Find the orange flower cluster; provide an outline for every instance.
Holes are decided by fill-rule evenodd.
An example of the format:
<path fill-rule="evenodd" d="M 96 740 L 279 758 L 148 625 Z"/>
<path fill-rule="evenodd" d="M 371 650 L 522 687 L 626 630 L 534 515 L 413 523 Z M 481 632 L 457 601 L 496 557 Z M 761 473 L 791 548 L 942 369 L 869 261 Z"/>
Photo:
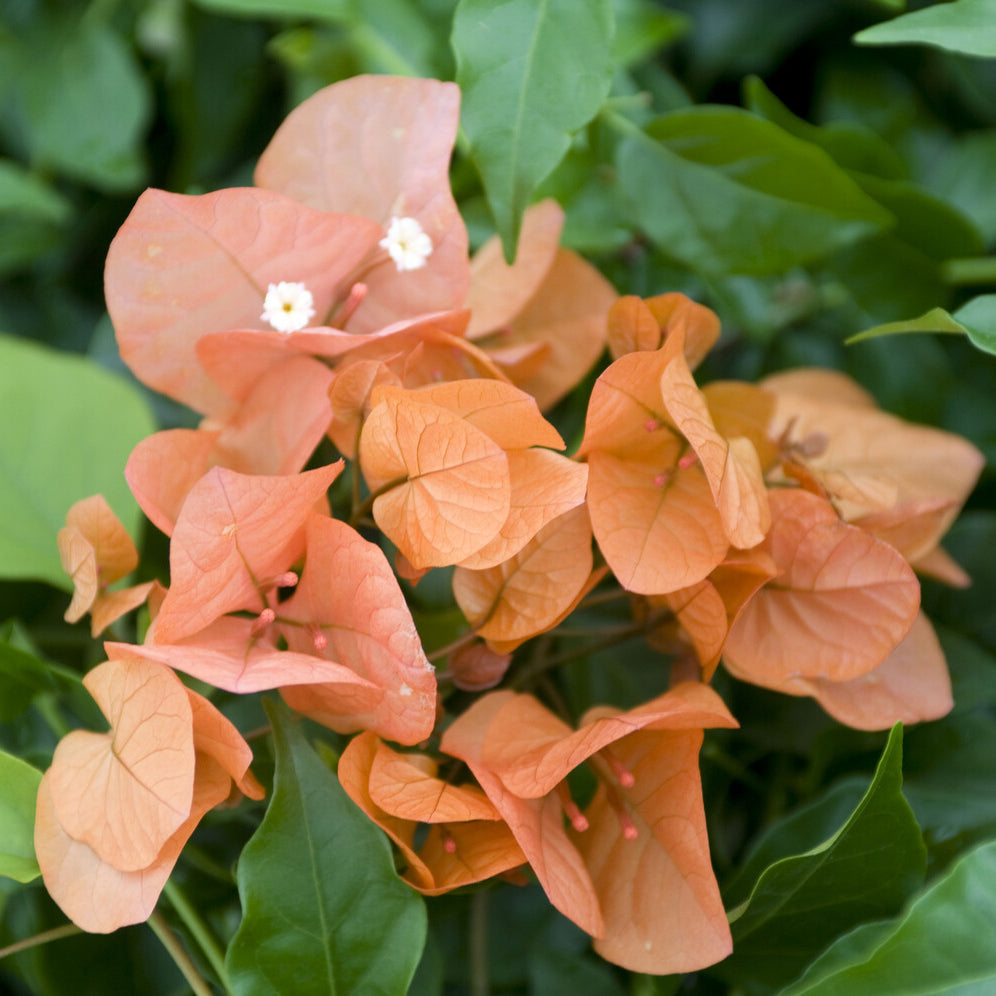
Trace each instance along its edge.
<path fill-rule="evenodd" d="M 207 701 L 184 688 L 175 671 L 236 694 L 276 688 L 292 708 L 352 738 L 338 765 L 346 792 L 393 838 L 412 886 L 432 895 L 528 865 L 556 907 L 591 934 L 602 957 L 636 971 L 663 974 L 699 969 L 728 955 L 731 941 L 709 857 L 697 760 L 705 729 L 737 725 L 708 683 L 721 659 L 736 678 L 816 700 L 846 724 L 873 729 L 940 716 L 952 706 L 945 660 L 920 606 L 916 569 L 959 585 L 966 580 L 938 544 L 979 475 L 981 456 L 961 438 L 893 419 L 844 376 L 805 370 L 762 382 L 697 385 L 692 372 L 720 335 L 717 316 L 679 294 L 621 299 L 591 265 L 558 244 L 563 212 L 549 201 L 527 211 L 516 263 L 506 264 L 494 239 L 468 260 L 467 234 L 447 184 L 459 108 L 456 86 L 427 80 L 358 77 L 319 92 L 290 115 L 260 159 L 255 186 L 190 197 L 147 190 L 116 237 L 107 258 L 106 295 L 123 357 L 139 378 L 203 414 L 199 429 L 159 432 L 136 447 L 125 474 L 146 515 L 170 537 L 170 586 L 104 591 L 136 565 L 130 541 L 98 498 L 74 507 L 59 543 L 78 588 L 68 618 L 92 611 L 96 630 L 148 597 L 153 622 L 142 645 L 107 643 L 108 658 L 85 682 L 112 724 L 110 734 L 73 733 L 61 743 L 40 791 L 35 845 L 49 892 L 82 928 L 100 932 L 147 918 L 182 846 L 201 816 L 234 792 L 259 798 L 246 742 Z M 628 712 L 599 706 L 572 727 L 534 696 L 496 688 L 519 645 L 554 628 L 610 575 L 629 595 L 650 641 L 673 658 L 671 690 Z M 470 629 L 450 664 L 457 685 L 483 694 L 458 716 L 440 696 L 399 581 L 452 565 L 454 597 Z M 576 387 L 608 346 L 614 358 L 593 385 L 582 443 L 573 458 L 544 412 Z M 332 515 L 327 493 L 349 460 L 355 500 L 348 522 Z M 594 794 L 575 799 L 566 777 L 583 765 Z M 395 563 L 358 530 L 376 527 L 396 550 Z M 314 454 L 328 439 L 344 459 L 322 465 Z"/>

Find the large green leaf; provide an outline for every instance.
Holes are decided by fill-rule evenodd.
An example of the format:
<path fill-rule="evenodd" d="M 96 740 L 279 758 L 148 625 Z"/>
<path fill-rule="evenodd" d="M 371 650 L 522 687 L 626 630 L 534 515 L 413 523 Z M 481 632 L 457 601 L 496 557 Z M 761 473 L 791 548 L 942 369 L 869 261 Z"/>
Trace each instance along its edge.
<path fill-rule="evenodd" d="M 456 79 L 463 93 L 462 126 L 470 145 L 470 154 L 480 173 L 507 259 L 514 258 L 522 215 L 540 181 L 549 174 L 567 152 L 571 137 L 596 114 L 608 93 L 612 75 L 613 14 L 611 0 L 460 0 L 453 22 L 452 43 L 457 63 Z"/>
<path fill-rule="evenodd" d="M 956 0 L 950 3 L 938 3 L 862 30 L 853 37 L 856 43 L 869 45 L 924 44 L 979 57 L 996 57 L 996 0 Z"/>
<path fill-rule="evenodd" d="M 404 994 L 419 962 L 426 935 L 426 915 L 423 900 L 397 877 L 387 839 L 348 798 L 337 780 L 309 746 L 286 707 L 268 704 L 276 748 L 276 774 L 272 799 L 263 822 L 244 849 L 237 871 L 244 918 L 230 945 L 226 962 L 235 996 L 332 996 L 337 993 Z"/>
<path fill-rule="evenodd" d="M 47 581 L 68 590 L 72 586 L 61 565 L 55 539 L 71 503 L 95 493 L 102 493 L 133 537 L 139 528 L 140 514 L 124 480 L 123 469 L 132 447 L 156 429 L 143 398 L 133 386 L 82 357 L 56 352 L 23 339 L 0 336 L 0 392 L 10 425 L 0 438 L 0 578 L 29 578 Z"/>
<path fill-rule="evenodd" d="M 729 913 L 735 953 L 723 966 L 725 974 L 744 972 L 773 985 L 790 981 L 828 941 L 853 925 L 896 911 L 924 877 L 926 850 L 914 815 L 902 793 L 902 728 L 898 724 L 891 733 L 871 785 L 846 822 L 830 838 L 810 850 L 777 860 L 761 873 L 746 900 Z"/>
<path fill-rule="evenodd" d="M 152 105 L 149 85 L 128 45 L 118 33 L 93 18 L 68 15 L 27 37 L 18 86 L 17 114 L 34 162 L 109 191 L 135 188 L 142 180 L 145 166 L 140 145 Z"/>
<path fill-rule="evenodd" d="M 618 164 L 622 186 L 630 200 L 633 218 L 667 255 L 706 275 L 775 273 L 818 259 L 888 228 L 895 219 L 864 192 L 822 149 L 796 138 L 770 122 L 734 108 L 703 106 L 670 113 L 647 126 L 646 133 L 632 133 L 619 145 Z"/>
<path fill-rule="evenodd" d="M 838 939 L 782 996 L 880 996 L 884 993 L 900 993 L 919 996 L 941 993 L 978 996 L 996 991 L 996 946 L 993 942 L 993 926 L 996 922 L 996 839 L 967 854 L 919 896 L 895 920 L 867 924 Z"/>
<path fill-rule="evenodd" d="M 22 882 L 29 882 L 41 873 L 36 860 L 33 841 L 35 805 L 41 773 L 30 765 L 8 753 L 0 750 L 0 875 Z"/>

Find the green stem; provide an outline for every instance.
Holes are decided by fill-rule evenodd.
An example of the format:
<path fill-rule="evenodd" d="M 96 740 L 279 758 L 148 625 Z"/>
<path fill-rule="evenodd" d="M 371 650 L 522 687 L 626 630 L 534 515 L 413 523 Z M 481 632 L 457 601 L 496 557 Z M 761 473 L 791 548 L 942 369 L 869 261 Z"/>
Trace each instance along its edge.
<path fill-rule="evenodd" d="M 46 931 L 12 944 L 0 949 L 0 960 L 24 950 L 82 932 L 75 924 L 67 924 Z"/>
<path fill-rule="evenodd" d="M 485 888 L 471 896 L 470 930 L 471 996 L 488 996 L 490 990 L 488 972 L 487 918 L 489 893 Z"/>
<path fill-rule="evenodd" d="M 213 934 L 178 886 L 172 880 L 168 880 L 162 891 L 196 941 L 227 992 L 229 988 L 223 952 Z"/>
<path fill-rule="evenodd" d="M 404 483 L 410 479 L 407 477 L 400 477 L 388 482 L 376 490 L 370 493 L 367 497 L 351 514 L 349 524 L 354 528 L 371 514 L 373 505 L 375 501 L 379 496 Z"/>
<path fill-rule="evenodd" d="M 964 285 L 996 283 L 996 256 L 976 258 L 952 259 L 944 263 L 942 269 L 943 276 L 947 283 L 958 286 Z"/>
<path fill-rule="evenodd" d="M 213 996 L 209 987 L 201 975 L 178 939 L 168 926 L 158 911 L 153 911 L 147 922 L 170 956 L 190 986 L 196 996 Z"/>

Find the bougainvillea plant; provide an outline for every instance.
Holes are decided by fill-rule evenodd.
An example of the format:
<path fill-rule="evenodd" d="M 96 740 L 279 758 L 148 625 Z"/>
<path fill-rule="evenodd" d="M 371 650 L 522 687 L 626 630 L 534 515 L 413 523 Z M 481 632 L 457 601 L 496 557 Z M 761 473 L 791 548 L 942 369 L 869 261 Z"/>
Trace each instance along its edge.
<path fill-rule="evenodd" d="M 320 89 L 291 111 L 259 158 L 252 185 L 188 194 L 146 189 L 109 245 L 103 289 L 120 356 L 139 382 L 195 412 L 196 420 L 142 438 L 122 469 L 131 493 L 168 548 L 168 574 L 151 578 L 127 529 L 100 493 L 68 508 L 57 549 L 74 590 L 65 620 L 88 620 L 104 651 L 75 692 L 92 724 L 64 733 L 35 789 L 30 853 L 47 893 L 74 927 L 98 935 L 149 921 L 196 993 L 442 992 L 425 981 L 429 957 L 462 957 L 446 941 L 445 896 L 468 897 L 476 917 L 491 890 L 542 894 L 605 980 L 704 972 L 735 981 L 741 937 L 778 931 L 778 865 L 721 891 L 712 851 L 719 840 L 701 771 L 704 757 L 740 764 L 712 744 L 759 716 L 738 710 L 755 686 L 767 702 L 809 698 L 842 730 L 892 732 L 876 778 L 849 820 L 872 819 L 895 773 L 898 727 L 945 718 L 955 705 L 945 649 L 921 604 L 921 577 L 958 590 L 971 580 L 941 544 L 981 475 L 985 456 L 961 435 L 890 415 L 850 376 L 809 366 L 745 380 L 707 374 L 724 334 L 716 312 L 666 285 L 623 294 L 592 263 L 561 243 L 566 212 L 551 198 L 524 208 L 475 249 L 450 186 L 463 95 L 455 82 L 362 74 Z M 210 848 L 196 846 L 216 825 L 242 828 L 236 872 L 242 919 L 209 925 L 182 893 L 183 862 L 211 870 Z M 587 673 L 585 696 L 557 682 L 586 653 L 611 654 L 636 639 L 644 649 L 642 682 L 621 692 Z M 808 963 L 793 954 L 760 985 L 789 983 Z M 163 894 L 182 922 L 192 958 L 157 910 Z M 806 859 L 842 849 L 851 839 L 841 830 Z M 426 905 L 441 912 L 426 948 Z M 480 957 L 481 930 L 471 926 L 471 962 Z M 487 991 L 475 962 L 472 991 Z"/>

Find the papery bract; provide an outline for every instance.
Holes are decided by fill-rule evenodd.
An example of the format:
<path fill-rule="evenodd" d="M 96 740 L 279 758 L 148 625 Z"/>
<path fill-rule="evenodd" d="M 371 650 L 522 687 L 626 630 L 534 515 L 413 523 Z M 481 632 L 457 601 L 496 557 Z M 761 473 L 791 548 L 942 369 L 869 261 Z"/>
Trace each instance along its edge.
<path fill-rule="evenodd" d="M 780 573 L 749 601 L 731 629 L 724 651 L 725 666 L 738 677 L 773 688 L 790 678 L 799 677 L 845 681 L 867 673 L 882 662 L 908 632 L 919 608 L 919 585 L 909 565 L 891 546 L 840 520 L 829 502 L 801 490 L 779 489 L 770 495 L 774 523 L 761 549 L 772 557 Z"/>
<path fill-rule="evenodd" d="M 219 468 L 209 471 L 190 491 L 179 514 L 170 547 L 171 587 L 155 621 L 154 642 L 171 643 L 198 632 L 219 616 L 235 610 L 260 611 L 266 607 L 261 598 L 259 585 L 287 570 L 304 554 L 306 521 L 343 466 L 339 463 L 289 477 L 250 476 Z"/>
<path fill-rule="evenodd" d="M 454 571 L 453 588 L 458 605 L 478 635 L 501 644 L 501 649 L 505 651 L 555 624 L 581 591 L 592 570 L 591 529 L 586 507 L 581 506 L 567 512 L 547 524 L 511 558 L 491 568 L 475 570 L 460 566 Z"/>
<path fill-rule="evenodd" d="M 516 260 L 511 266 L 505 262 L 497 235 L 484 244 L 471 262 L 471 284 L 467 302 L 474 314 L 467 335 L 480 343 L 518 386 L 533 396 L 542 410 L 547 410 L 578 384 L 603 352 L 607 335 L 606 316 L 617 295 L 609 282 L 592 265 L 573 252 L 556 246 L 563 221 L 563 211 L 554 201 L 543 201 L 525 211 Z"/>
<path fill-rule="evenodd" d="M 151 582 L 108 593 L 106 587 L 128 574 L 138 566 L 138 552 L 132 540 L 102 495 L 95 495 L 75 503 L 67 514 L 65 527 L 59 531 L 57 539 L 62 565 L 73 581 L 74 591 L 72 600 L 65 613 L 66 622 L 76 622 L 89 611 L 92 615 L 92 635 L 96 636 L 119 617 L 144 603 L 152 588 Z"/>
<path fill-rule="evenodd" d="M 324 316 L 343 291 L 343 283 L 381 237 L 379 227 L 365 218 L 319 212 L 273 192 L 248 188 L 232 188 L 193 197 L 151 189 L 142 194 L 109 248 L 105 277 L 105 295 L 123 359 L 143 382 L 204 413 L 223 413 L 230 404 L 196 363 L 195 346 L 202 334 L 228 328 L 267 328 L 260 315 L 268 284 L 289 279 L 305 283 L 312 294 L 318 316 Z"/>
<path fill-rule="evenodd" d="M 382 76 L 358 76 L 327 87 L 300 104 L 284 121 L 261 156 L 255 174 L 255 184 L 325 211 L 345 212 L 371 219 L 380 227 L 379 240 L 394 217 L 413 217 L 432 241 L 432 253 L 423 269 L 400 273 L 389 259 L 362 275 L 369 294 L 350 325 L 353 331 L 366 332 L 418 313 L 462 306 L 468 282 L 467 233 L 449 187 L 449 160 L 458 125 L 460 94 L 455 84 L 423 79 Z"/>
<path fill-rule="evenodd" d="M 79 753 L 90 754 L 96 735 L 77 731 L 65 737 L 39 787 L 35 827 L 35 848 L 48 892 L 79 927 L 92 932 L 107 932 L 148 918 L 181 850 L 205 812 L 229 798 L 233 786 L 255 800 L 264 793 L 248 769 L 252 754 L 238 731 L 207 700 L 183 686 L 167 668 L 134 657 L 101 664 L 84 679 L 113 724 L 111 753 L 117 761 L 107 760 L 102 769 L 112 777 L 79 778 Z M 136 783 L 154 774 L 157 764 L 161 775 L 147 784 L 152 791 L 123 791 L 126 779 Z M 172 794 L 179 806 L 165 825 L 160 818 Z M 115 762 L 129 772 L 125 779 L 113 773 Z M 86 816 L 86 832 L 78 837 L 81 816 Z"/>
<path fill-rule="evenodd" d="M 170 670 L 132 657 L 94 668 L 83 681 L 111 725 L 111 733 L 100 734 L 79 730 L 68 734 L 57 747 L 47 779 L 58 820 L 70 837 L 93 848 L 102 858 L 124 871 L 139 870 L 152 862 L 163 846 L 189 815 L 194 771 L 194 748 L 191 736 L 192 717 L 185 687 Z"/>
<path fill-rule="evenodd" d="M 303 684 L 282 688 L 282 695 L 290 706 L 341 732 L 369 729 L 399 743 L 416 744 L 430 735 L 435 721 L 436 685 L 434 671 L 425 656 L 417 630 L 396 579 L 382 551 L 348 526 L 334 519 L 315 516 L 309 519 L 305 568 L 294 595 L 280 606 L 280 628 L 291 652 L 310 652 L 343 665 L 380 690 L 378 701 L 362 711 L 332 685 Z"/>
<path fill-rule="evenodd" d="M 465 760 L 515 835 L 553 904 L 596 937 L 596 949 L 605 957 L 632 970 L 661 974 L 698 969 L 726 957 L 731 948 L 727 922 L 710 864 L 696 761 L 704 727 L 737 725 L 714 693 L 704 686 L 688 683 L 625 714 L 613 709 L 592 710 L 575 732 L 530 696 L 501 691 L 487 694 L 447 729 L 440 748 Z M 601 773 L 599 791 L 583 813 L 568 810 L 556 788 L 572 769 L 587 760 Z M 565 812 L 575 829 L 563 830 Z"/>
<path fill-rule="evenodd" d="M 403 874 L 408 882 L 424 894 L 438 894 L 477 882 L 522 865 L 526 859 L 509 829 L 482 791 L 475 786 L 453 786 L 437 777 L 435 763 L 425 755 L 396 753 L 371 733 L 362 733 L 353 739 L 342 754 L 337 771 L 344 789 L 372 820 L 386 831 L 401 851 L 407 866 Z M 418 824 L 430 824 L 429 833 L 419 845 L 414 842 Z"/>

